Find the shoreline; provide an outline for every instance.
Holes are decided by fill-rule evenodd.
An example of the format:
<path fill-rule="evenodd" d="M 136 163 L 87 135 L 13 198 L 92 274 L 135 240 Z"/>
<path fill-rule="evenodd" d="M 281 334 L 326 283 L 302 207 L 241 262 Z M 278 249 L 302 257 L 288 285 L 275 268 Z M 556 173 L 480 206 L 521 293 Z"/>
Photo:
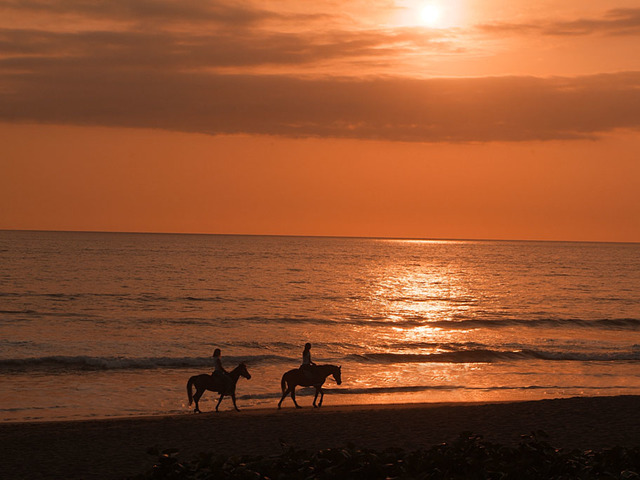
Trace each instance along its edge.
<path fill-rule="evenodd" d="M 323 411 L 329 409 L 335 413 L 343 411 L 369 409 L 379 410 L 413 408 L 432 408 L 442 406 L 477 406 L 491 404 L 511 404 L 535 401 L 540 401 L 544 399 L 535 399 L 533 400 L 494 400 L 462 401 L 387 403 L 367 403 L 325 404 L 320 410 L 314 409 L 311 404 L 301 405 L 302 409 L 296 410 L 292 403 L 287 402 L 279 411 L 276 407 L 266 407 L 262 406 L 256 407 L 239 405 L 241 416 L 262 416 L 290 410 L 300 412 L 306 410 Z M 82 418 L 63 418 L 14 420 L 0 421 L 0 428 L 4 425 L 22 425 L 73 424 L 80 424 L 86 422 L 98 422 L 141 421 L 157 419 L 177 419 L 193 415 L 193 404 L 188 411 L 169 413 L 123 415 L 101 416 Z M 223 402 L 217 415 L 235 414 L 229 399 L 229 403 Z M 204 410 L 195 416 L 202 415 L 216 414 L 215 410 Z M 548 400 L 554 400 L 567 399 L 576 397 L 559 397 Z M 297 399 L 301 396 L 298 392 Z M 210 401 L 210 406 L 215 403 Z"/>
<path fill-rule="evenodd" d="M 276 455 L 282 451 L 281 441 L 296 448 L 315 450 L 352 444 L 362 448 L 382 449 L 392 447 L 415 450 L 454 440 L 464 431 L 481 435 L 488 441 L 505 444 L 517 444 L 521 435 L 541 430 L 549 434 L 549 444 L 564 449 L 599 449 L 618 446 L 640 446 L 640 396 L 616 396 L 612 397 L 586 397 L 510 402 L 394 404 L 324 406 L 320 410 L 309 407 L 298 410 L 290 406 L 282 409 L 247 409 L 240 412 L 229 410 L 208 413 L 61 421 L 13 422 L 0 424 L 0 442 L 2 446 L 3 470 L 7 478 L 30 478 L 107 479 L 126 478 L 146 471 L 157 459 L 146 452 L 151 447 L 179 449 L 181 458 L 190 459 L 199 452 L 209 451 L 226 454 Z"/>

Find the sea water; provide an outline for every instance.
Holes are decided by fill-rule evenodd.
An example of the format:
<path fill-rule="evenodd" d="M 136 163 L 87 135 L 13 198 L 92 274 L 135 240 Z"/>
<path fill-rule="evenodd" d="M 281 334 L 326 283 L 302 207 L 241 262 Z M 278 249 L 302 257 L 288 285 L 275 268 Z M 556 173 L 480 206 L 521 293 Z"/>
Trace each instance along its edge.
<path fill-rule="evenodd" d="M 227 370 L 245 361 L 253 378 L 239 380 L 237 388 L 239 408 L 275 408 L 281 395 L 280 378 L 285 371 L 299 366 L 304 343 L 311 342 L 314 362 L 341 365 L 343 382 L 339 387 L 329 376 L 324 405 L 383 403 L 522 400 L 589 395 L 640 394 L 640 244 L 414 240 L 241 236 L 0 231 L 0 421 L 57 420 L 186 413 L 190 411 L 185 384 L 191 375 L 212 372 L 212 351 L 219 347 Z M 200 404 L 202 411 L 213 411 L 217 395 L 207 391 Z M 313 390 L 300 389 L 298 402 L 310 408 Z M 220 409 L 232 409 L 231 400 L 224 400 Z"/>

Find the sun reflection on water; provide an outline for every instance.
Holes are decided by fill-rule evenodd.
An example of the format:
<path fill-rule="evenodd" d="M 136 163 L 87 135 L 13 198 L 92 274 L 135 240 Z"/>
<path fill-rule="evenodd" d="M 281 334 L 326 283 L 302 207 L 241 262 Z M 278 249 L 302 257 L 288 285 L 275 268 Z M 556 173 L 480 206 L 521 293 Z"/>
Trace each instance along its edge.
<path fill-rule="evenodd" d="M 375 289 L 373 295 L 383 303 L 390 320 L 399 319 L 405 320 L 410 319 L 421 320 L 431 322 L 454 319 L 458 315 L 468 312 L 475 302 L 473 295 L 463 282 L 449 266 L 444 266 L 437 270 L 426 271 L 422 270 L 420 262 L 416 262 L 402 269 L 392 268 L 380 275 L 381 280 Z"/>
<path fill-rule="evenodd" d="M 467 401 L 482 397 L 484 388 L 490 386 L 489 379 L 485 374 L 488 364 L 447 360 L 445 355 L 481 347 L 484 339 L 478 338 L 476 329 L 450 328 L 451 322 L 472 318 L 479 302 L 477 284 L 483 280 L 474 276 L 477 272 L 470 272 L 468 264 L 464 269 L 453 259 L 445 263 L 437 264 L 423 257 L 406 258 L 405 262 L 383 262 L 376 265 L 372 276 L 377 280 L 369 285 L 370 291 L 368 297 L 373 304 L 371 311 L 384 312 L 384 321 L 377 322 L 378 328 L 363 328 L 359 334 L 372 336 L 371 348 L 368 352 L 372 360 L 358 365 L 359 374 L 351 380 L 350 388 L 373 388 L 372 396 L 386 397 L 377 388 L 391 389 L 397 393 L 387 393 L 387 399 L 400 394 L 405 402 L 409 397 L 417 401 L 431 401 L 435 398 L 441 398 L 467 386 L 476 386 L 467 391 Z M 408 384 L 417 390 L 405 389 Z M 412 241 L 411 248 L 417 243 Z"/>

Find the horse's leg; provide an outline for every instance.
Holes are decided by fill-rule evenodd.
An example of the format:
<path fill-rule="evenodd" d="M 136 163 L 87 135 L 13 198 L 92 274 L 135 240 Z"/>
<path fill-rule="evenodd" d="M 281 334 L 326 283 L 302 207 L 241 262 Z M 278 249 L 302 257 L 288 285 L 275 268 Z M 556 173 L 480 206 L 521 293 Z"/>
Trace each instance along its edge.
<path fill-rule="evenodd" d="M 231 394 L 231 398 L 232 398 L 233 405 L 236 411 L 240 411 L 236 404 L 236 397 L 235 392 Z"/>
<path fill-rule="evenodd" d="M 291 389 L 292 388 L 288 385 L 287 384 L 287 389 L 283 391 L 282 397 L 278 403 L 278 409 L 282 408 L 281 407 L 281 405 L 286 396 L 290 393 Z"/>
<path fill-rule="evenodd" d="M 323 406 L 322 405 L 324 395 L 324 391 L 323 391 L 322 387 L 319 388 L 320 394 L 320 400 L 318 406 L 319 407 Z"/>
<path fill-rule="evenodd" d="M 195 406 L 194 413 L 201 413 L 201 411 L 199 408 L 199 400 L 203 394 L 205 390 L 201 390 L 196 387 L 196 392 L 193 398 L 195 403 Z"/>
<path fill-rule="evenodd" d="M 218 409 L 221 402 L 225 395 L 224 394 L 220 394 L 220 395 L 219 399 L 215 408 L 216 412 L 218 412 Z"/>
<path fill-rule="evenodd" d="M 316 408 L 316 401 L 318 397 L 319 389 L 316 385 L 315 390 L 315 394 L 313 402 L 313 407 Z"/>
<path fill-rule="evenodd" d="M 291 387 L 291 397 L 294 403 L 296 408 L 301 408 L 303 407 L 299 406 L 296 400 L 295 393 L 295 385 Z"/>

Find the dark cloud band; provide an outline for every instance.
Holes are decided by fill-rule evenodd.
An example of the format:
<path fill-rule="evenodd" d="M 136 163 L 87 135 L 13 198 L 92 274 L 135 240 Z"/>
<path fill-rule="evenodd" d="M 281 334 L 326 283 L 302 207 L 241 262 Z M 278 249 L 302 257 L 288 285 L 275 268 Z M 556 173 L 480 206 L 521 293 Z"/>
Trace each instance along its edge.
<path fill-rule="evenodd" d="M 300 137 L 306 136 L 428 142 L 487 142 L 586 138 L 619 128 L 640 129 L 640 71 L 569 78 L 500 77 L 456 79 L 450 78 L 420 80 L 403 78 L 348 79 L 331 77 L 310 79 L 273 75 L 212 75 L 200 73 L 163 73 L 127 71 L 105 71 L 100 72 L 79 70 L 5 75 L 0 78 L 5 86 L 0 94 L 0 120 L 15 121 L 152 128 L 212 134 L 261 134 Z"/>

